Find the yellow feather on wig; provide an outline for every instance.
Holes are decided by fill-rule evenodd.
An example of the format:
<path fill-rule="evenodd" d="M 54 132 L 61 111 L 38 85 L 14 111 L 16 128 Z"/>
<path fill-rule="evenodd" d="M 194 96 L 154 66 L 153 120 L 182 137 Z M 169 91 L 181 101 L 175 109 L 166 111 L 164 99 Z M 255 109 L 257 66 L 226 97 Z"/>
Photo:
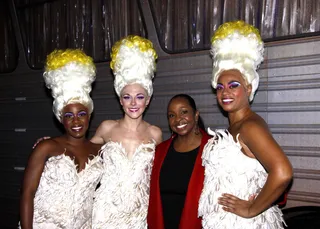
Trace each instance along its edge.
<path fill-rule="evenodd" d="M 45 69 L 47 71 L 55 70 L 62 67 L 71 62 L 79 63 L 79 64 L 91 66 L 91 67 L 95 68 L 95 66 L 91 57 L 86 55 L 82 50 L 78 49 L 67 49 L 65 50 L 55 50 L 47 56 L 47 59 Z"/>
<path fill-rule="evenodd" d="M 117 61 L 117 55 L 121 46 L 124 45 L 130 48 L 137 47 L 138 47 L 141 52 L 145 52 L 149 51 L 153 53 L 152 54 L 154 58 L 155 61 L 157 58 L 158 57 L 156 52 L 151 41 L 142 37 L 135 35 L 130 35 L 116 42 L 112 48 L 111 57 L 110 69 L 114 69 L 115 62 Z"/>
<path fill-rule="evenodd" d="M 62 111 L 65 106 L 72 103 L 80 103 L 84 105 L 88 108 L 90 114 L 93 110 L 93 102 L 89 94 L 91 91 L 91 84 L 94 82 L 96 74 L 96 68 L 91 57 L 87 56 L 81 49 L 67 49 L 65 50 L 55 50 L 47 56 L 47 59 L 43 76 L 47 87 L 51 89 L 51 93 L 54 99 L 53 104 L 53 111 L 59 121 L 61 121 Z"/>
<path fill-rule="evenodd" d="M 210 50 L 213 58 L 213 69 L 211 82 L 214 89 L 216 88 L 218 79 L 221 73 L 226 70 L 237 69 L 242 75 L 248 84 L 252 84 L 252 91 L 248 100 L 252 101 L 259 84 L 259 76 L 257 72 L 257 69 L 263 60 L 263 55 L 264 49 L 262 40 L 258 29 L 253 26 L 242 21 L 235 21 L 233 22 L 226 22 L 219 27 L 211 39 L 212 45 Z"/>
<path fill-rule="evenodd" d="M 114 83 L 114 87 L 116 92 L 119 97 L 122 90 L 126 85 L 135 83 L 141 85 L 146 91 L 149 97 L 153 92 L 152 80 L 154 76 L 154 72 L 156 71 L 156 64 L 157 54 L 153 46 L 152 42 L 145 38 L 138 36 L 130 35 L 126 37 L 115 43 L 112 49 L 110 67 L 113 71 L 115 78 Z"/>
<path fill-rule="evenodd" d="M 243 21 L 239 20 L 239 21 L 232 22 L 228 22 L 221 25 L 212 37 L 211 40 L 212 45 L 216 40 L 218 40 L 223 39 L 232 34 L 236 31 L 240 34 L 244 36 L 247 36 L 251 34 L 255 34 L 258 40 L 262 43 L 262 41 L 259 30 L 255 27 L 251 25 L 246 23 Z"/>

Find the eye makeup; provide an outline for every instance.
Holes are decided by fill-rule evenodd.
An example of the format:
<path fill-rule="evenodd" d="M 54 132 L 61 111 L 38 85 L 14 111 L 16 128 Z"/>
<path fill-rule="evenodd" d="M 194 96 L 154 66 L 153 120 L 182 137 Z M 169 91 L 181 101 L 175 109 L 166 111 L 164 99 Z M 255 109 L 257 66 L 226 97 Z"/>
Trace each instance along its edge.
<path fill-rule="evenodd" d="M 224 86 L 221 84 L 217 84 L 216 90 L 220 90 L 224 89 Z"/>
<path fill-rule="evenodd" d="M 229 83 L 228 86 L 230 89 L 236 88 L 241 85 L 240 82 L 236 81 L 233 81 Z"/>
<path fill-rule="evenodd" d="M 86 116 L 87 114 L 87 112 L 85 111 L 80 111 L 78 114 L 79 117 Z"/>
<path fill-rule="evenodd" d="M 146 97 L 142 94 L 141 95 L 137 95 L 137 99 L 142 100 Z"/>
<path fill-rule="evenodd" d="M 124 95 L 121 97 L 125 100 L 131 99 L 130 98 L 130 96 L 128 95 Z"/>
<path fill-rule="evenodd" d="M 71 112 L 66 112 L 64 115 L 65 118 L 72 118 L 73 117 L 73 113 Z"/>
<path fill-rule="evenodd" d="M 236 81 L 232 81 L 228 83 L 228 87 L 229 89 L 233 89 L 238 87 L 242 84 L 240 82 Z M 223 85 L 224 84 L 218 83 L 220 84 L 217 84 L 216 90 L 221 90 L 225 88 Z"/>

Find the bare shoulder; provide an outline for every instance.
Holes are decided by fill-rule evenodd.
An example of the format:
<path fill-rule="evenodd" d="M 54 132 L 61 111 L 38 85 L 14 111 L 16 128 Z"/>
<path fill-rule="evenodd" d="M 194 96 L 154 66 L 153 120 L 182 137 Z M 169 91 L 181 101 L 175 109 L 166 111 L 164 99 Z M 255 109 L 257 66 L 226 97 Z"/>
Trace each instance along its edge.
<path fill-rule="evenodd" d="M 152 138 L 153 139 L 155 140 L 157 145 L 161 143 L 162 141 L 162 131 L 158 126 L 152 125 L 148 123 L 148 129 Z"/>
<path fill-rule="evenodd" d="M 64 152 L 64 150 L 60 143 L 59 142 L 59 137 L 55 138 L 52 138 L 44 140 L 37 144 L 37 145 L 33 151 L 32 154 L 32 156 L 40 157 L 44 157 L 46 158 L 55 155 L 60 154 Z"/>
<path fill-rule="evenodd" d="M 263 118 L 257 114 L 254 114 L 249 118 L 244 121 L 243 122 L 240 127 L 239 131 L 240 135 L 243 140 L 248 139 L 257 139 L 266 137 L 271 135 L 267 124 Z"/>
<path fill-rule="evenodd" d="M 119 121 L 117 120 L 105 120 L 99 125 L 94 135 L 91 139 L 90 141 L 93 143 L 99 144 L 103 144 L 107 142 L 107 139 L 111 136 L 109 136 L 113 129 L 118 125 L 119 125 Z"/>
<path fill-rule="evenodd" d="M 104 131 L 104 132 L 109 130 L 113 128 L 117 125 L 119 125 L 119 121 L 117 120 L 106 120 L 104 121 L 99 125 L 98 130 L 100 129 Z"/>

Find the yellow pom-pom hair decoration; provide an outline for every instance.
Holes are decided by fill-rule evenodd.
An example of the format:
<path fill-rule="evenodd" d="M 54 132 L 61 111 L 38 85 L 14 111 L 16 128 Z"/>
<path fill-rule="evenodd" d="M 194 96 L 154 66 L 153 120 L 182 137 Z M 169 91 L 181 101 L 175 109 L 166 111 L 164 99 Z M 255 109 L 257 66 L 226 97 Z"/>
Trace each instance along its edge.
<path fill-rule="evenodd" d="M 82 50 L 76 49 L 67 49 L 65 50 L 55 50 L 47 56 L 44 74 L 43 75 L 47 88 L 51 89 L 51 92 L 54 99 L 53 104 L 53 111 L 58 120 L 61 122 L 62 110 L 68 104 L 80 103 L 86 106 L 90 114 L 93 112 L 93 102 L 90 96 L 91 88 L 91 84 L 94 82 L 96 74 L 96 68 L 91 57 L 87 56 Z"/>
<path fill-rule="evenodd" d="M 152 43 L 152 42 L 147 39 L 137 36 L 130 35 L 116 42 L 112 49 L 110 66 L 113 71 L 115 78 L 114 83 L 114 87 L 116 92 L 119 97 L 121 92 L 126 85 L 136 83 L 141 85 L 146 91 L 149 97 L 153 92 L 152 80 L 154 77 L 154 73 L 156 70 L 156 63 L 157 55 Z"/>
<path fill-rule="evenodd" d="M 264 45 L 258 29 L 253 26 L 242 21 L 235 21 L 233 22 L 228 22 L 221 25 L 217 30 L 211 40 L 212 45 L 211 48 L 211 52 L 213 60 L 213 67 L 212 78 L 211 80 L 213 88 L 216 88 L 218 79 L 221 73 L 226 70 L 235 69 L 239 70 L 247 83 L 252 85 L 252 91 L 248 100 L 252 101 L 259 84 L 259 77 L 257 70 L 262 61 L 263 61 Z"/>
<path fill-rule="evenodd" d="M 95 69 L 95 66 L 91 57 L 87 56 L 82 50 L 78 49 L 68 49 L 64 50 L 55 50 L 47 56 L 46 66 L 45 67 L 46 71 L 48 71 L 55 70 L 64 66 L 71 62 L 77 63 L 88 66 Z"/>

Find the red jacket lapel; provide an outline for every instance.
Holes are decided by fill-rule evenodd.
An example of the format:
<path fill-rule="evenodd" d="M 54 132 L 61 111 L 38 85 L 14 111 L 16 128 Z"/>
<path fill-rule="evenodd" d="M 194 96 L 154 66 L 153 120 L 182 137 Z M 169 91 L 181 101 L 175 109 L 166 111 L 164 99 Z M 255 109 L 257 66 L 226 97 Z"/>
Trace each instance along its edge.
<path fill-rule="evenodd" d="M 198 209 L 199 201 L 203 186 L 204 178 L 204 168 L 202 165 L 202 160 L 201 158 L 203 149 L 208 140 L 209 140 L 210 136 L 203 131 L 201 131 L 203 136 L 201 142 L 197 158 L 196 159 L 194 168 L 189 182 L 188 189 L 184 206 L 180 222 L 179 229 L 202 229 L 201 222 L 201 218 L 198 217 Z"/>
<path fill-rule="evenodd" d="M 173 137 L 171 137 L 171 138 L 163 142 L 156 147 L 155 157 L 152 172 L 151 174 L 150 189 L 149 203 L 147 220 L 149 229 L 164 229 L 164 225 L 162 212 L 162 208 L 160 192 L 159 180 L 161 167 L 173 139 Z"/>

